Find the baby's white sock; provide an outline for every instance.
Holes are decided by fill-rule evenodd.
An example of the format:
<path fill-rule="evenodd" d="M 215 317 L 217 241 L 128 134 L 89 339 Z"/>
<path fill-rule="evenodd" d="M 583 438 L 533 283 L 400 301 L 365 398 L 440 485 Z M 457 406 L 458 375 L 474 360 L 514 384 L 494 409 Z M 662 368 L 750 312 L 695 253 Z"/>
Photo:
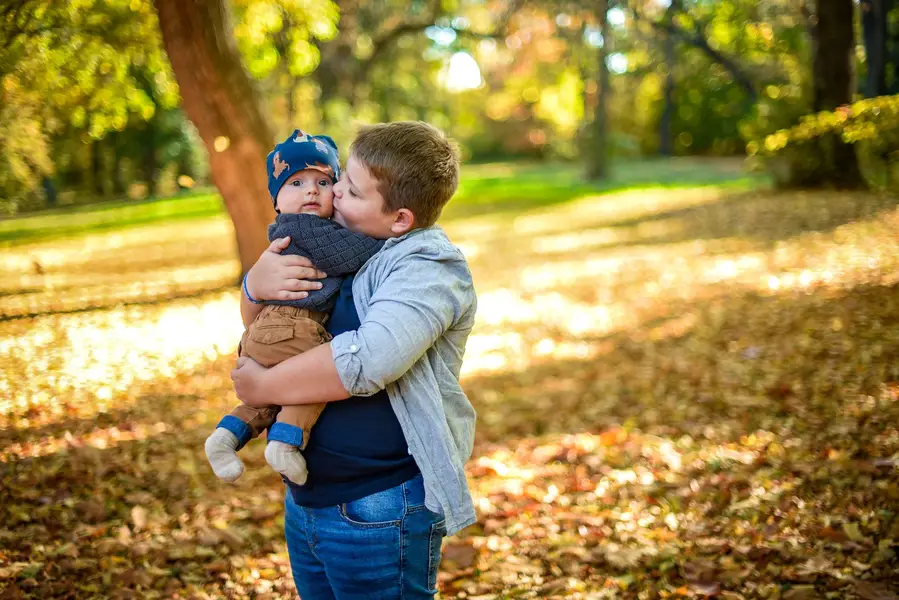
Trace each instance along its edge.
<path fill-rule="evenodd" d="M 209 462 L 217 477 L 227 482 L 232 482 L 238 479 L 244 471 L 244 465 L 236 453 L 239 441 L 235 434 L 227 429 L 219 427 L 208 437 L 205 443 L 205 451 Z"/>
<path fill-rule="evenodd" d="M 298 447 L 278 441 L 269 440 L 265 452 L 265 458 L 272 468 L 289 479 L 289 480 L 298 485 L 303 485 L 306 481 L 308 473 L 306 462 L 301 453 Z"/>

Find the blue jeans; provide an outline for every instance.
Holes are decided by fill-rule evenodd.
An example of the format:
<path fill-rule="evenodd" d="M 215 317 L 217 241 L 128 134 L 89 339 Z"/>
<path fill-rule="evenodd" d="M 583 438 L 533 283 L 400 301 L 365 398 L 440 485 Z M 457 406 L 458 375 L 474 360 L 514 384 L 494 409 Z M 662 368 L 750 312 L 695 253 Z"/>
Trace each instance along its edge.
<path fill-rule="evenodd" d="M 303 600 L 403 600 L 432 599 L 437 592 L 436 583 L 441 553 L 441 542 L 446 534 L 445 519 L 424 507 L 424 487 L 421 475 L 417 476 L 397 486 L 345 504 L 323 508 L 306 508 L 297 505 L 288 490 L 286 497 L 285 533 L 293 575 L 297 590 Z"/>

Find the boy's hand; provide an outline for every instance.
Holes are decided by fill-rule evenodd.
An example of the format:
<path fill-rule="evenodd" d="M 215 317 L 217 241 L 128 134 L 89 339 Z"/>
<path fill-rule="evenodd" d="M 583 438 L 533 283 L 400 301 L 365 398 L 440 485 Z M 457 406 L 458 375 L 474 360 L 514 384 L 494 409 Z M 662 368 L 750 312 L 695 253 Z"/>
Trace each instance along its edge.
<path fill-rule="evenodd" d="M 231 371 L 231 377 L 236 395 L 244 404 L 255 407 L 268 405 L 272 404 L 272 400 L 264 390 L 265 375 L 268 370 L 249 357 L 240 357 L 237 361 L 237 367 Z"/>
<path fill-rule="evenodd" d="M 326 277 L 325 273 L 317 270 L 309 259 L 301 256 L 279 254 L 290 244 L 290 236 L 274 240 L 263 253 L 249 272 L 247 278 L 247 287 L 251 296 L 258 300 L 299 300 L 308 296 L 308 291 L 320 289 L 322 284 L 314 280 Z"/>

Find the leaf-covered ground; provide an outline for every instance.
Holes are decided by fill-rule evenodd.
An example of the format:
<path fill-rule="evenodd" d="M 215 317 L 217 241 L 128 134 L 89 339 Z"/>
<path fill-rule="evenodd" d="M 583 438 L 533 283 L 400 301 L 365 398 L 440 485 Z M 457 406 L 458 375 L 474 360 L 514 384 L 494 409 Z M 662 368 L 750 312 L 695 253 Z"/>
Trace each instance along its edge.
<path fill-rule="evenodd" d="M 467 469 L 479 512 L 479 523 L 446 542 L 440 581 L 443 598 L 749 598 L 891 600 L 899 594 L 899 201 L 868 193 L 779 193 L 683 184 L 679 187 L 574 192 L 512 211 L 480 208 L 453 213 L 445 226 L 470 259 L 480 297 L 479 323 L 469 343 L 463 382 L 479 413 L 476 449 Z M 219 484 L 205 463 L 201 443 L 221 414 L 235 403 L 228 376 L 240 330 L 237 291 L 222 288 L 236 272 L 227 221 L 211 216 L 13 246 L 0 255 L 0 534 L 0 598 L 295 598 L 282 533 L 282 485 L 263 462 L 261 441 L 243 451 L 249 470 L 235 486 Z"/>

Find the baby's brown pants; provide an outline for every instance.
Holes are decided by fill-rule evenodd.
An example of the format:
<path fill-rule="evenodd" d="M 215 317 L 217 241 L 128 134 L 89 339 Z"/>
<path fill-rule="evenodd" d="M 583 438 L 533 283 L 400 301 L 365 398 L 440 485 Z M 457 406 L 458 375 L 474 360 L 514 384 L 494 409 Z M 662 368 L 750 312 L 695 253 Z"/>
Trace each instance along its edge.
<path fill-rule="evenodd" d="M 326 313 L 290 306 L 266 305 L 243 335 L 239 347 L 239 356 L 248 356 L 265 367 L 269 368 L 293 356 L 330 341 L 331 337 L 323 326 L 328 317 Z M 303 430 L 302 450 L 308 443 L 310 430 L 318 419 L 326 403 L 282 407 L 278 406 L 252 407 L 242 404 L 236 407 L 230 414 L 248 424 L 254 439 L 276 421 L 290 424 Z"/>

